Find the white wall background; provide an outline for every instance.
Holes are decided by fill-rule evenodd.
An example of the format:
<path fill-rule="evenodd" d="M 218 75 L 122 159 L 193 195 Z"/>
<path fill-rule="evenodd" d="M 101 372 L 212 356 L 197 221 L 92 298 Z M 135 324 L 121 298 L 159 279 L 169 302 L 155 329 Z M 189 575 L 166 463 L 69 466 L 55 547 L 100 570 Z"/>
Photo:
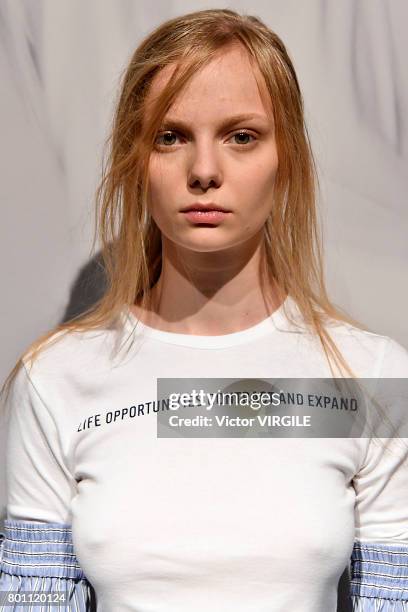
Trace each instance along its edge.
<path fill-rule="evenodd" d="M 237 0 L 228 4 L 202 1 L 90 0 L 1 0 L 0 7 L 0 75 L 2 86 L 0 121 L 1 275 L 1 336 L 0 377 L 2 381 L 28 343 L 63 317 L 79 270 L 88 262 L 92 233 L 92 211 L 94 192 L 99 176 L 103 142 L 106 137 L 120 75 L 139 39 L 168 17 L 204 8 L 230 8 L 259 16 L 282 37 L 295 64 L 304 95 L 308 125 L 318 163 L 322 190 L 321 205 L 324 219 L 328 285 L 334 301 L 377 332 L 387 334 L 408 347 L 408 291 L 407 287 L 408 231 L 408 73 L 406 69 L 408 6 L 405 0 Z M 4 499 L 4 480 L 0 479 L 0 501 Z"/>

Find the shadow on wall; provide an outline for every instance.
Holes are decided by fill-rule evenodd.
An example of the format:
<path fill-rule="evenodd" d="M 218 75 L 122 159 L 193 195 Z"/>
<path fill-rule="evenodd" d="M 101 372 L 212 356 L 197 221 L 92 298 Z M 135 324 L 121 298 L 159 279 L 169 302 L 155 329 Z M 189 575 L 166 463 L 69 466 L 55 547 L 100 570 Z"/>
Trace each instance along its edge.
<path fill-rule="evenodd" d="M 69 301 L 62 318 L 61 323 L 79 315 L 97 302 L 103 295 L 106 289 L 106 279 L 105 270 L 101 253 L 98 253 L 81 268 L 72 286 Z"/>
<path fill-rule="evenodd" d="M 99 300 L 102 296 L 106 288 L 106 279 L 102 256 L 99 252 L 88 263 L 81 268 L 77 277 L 73 284 L 68 305 L 65 311 L 62 322 L 80 314 Z M 346 567 L 340 578 L 338 586 L 338 597 L 337 612 L 352 612 L 352 606 L 349 597 L 350 580 L 349 575 L 349 567 Z"/>
<path fill-rule="evenodd" d="M 343 573 L 340 578 L 338 586 L 338 595 L 337 612 L 352 612 L 352 605 L 351 601 L 349 597 L 350 585 L 350 578 L 349 567 L 346 567 Z"/>

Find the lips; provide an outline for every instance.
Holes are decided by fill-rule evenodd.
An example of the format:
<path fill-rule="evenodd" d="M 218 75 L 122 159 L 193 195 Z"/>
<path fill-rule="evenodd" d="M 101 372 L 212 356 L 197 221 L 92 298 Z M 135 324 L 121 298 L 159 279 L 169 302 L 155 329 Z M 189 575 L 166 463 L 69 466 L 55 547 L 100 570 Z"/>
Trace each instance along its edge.
<path fill-rule="evenodd" d="M 205 204 L 201 203 L 196 203 L 191 205 L 190 205 L 182 209 L 181 212 L 194 211 L 200 211 L 209 212 L 213 211 L 226 212 L 230 212 L 229 210 L 219 205 L 212 203 Z"/>
<path fill-rule="evenodd" d="M 195 225 L 204 226 L 215 226 L 223 222 L 228 216 L 232 214 L 230 211 L 210 209 L 205 209 L 196 210 L 192 209 L 186 210 L 182 213 L 189 222 Z"/>

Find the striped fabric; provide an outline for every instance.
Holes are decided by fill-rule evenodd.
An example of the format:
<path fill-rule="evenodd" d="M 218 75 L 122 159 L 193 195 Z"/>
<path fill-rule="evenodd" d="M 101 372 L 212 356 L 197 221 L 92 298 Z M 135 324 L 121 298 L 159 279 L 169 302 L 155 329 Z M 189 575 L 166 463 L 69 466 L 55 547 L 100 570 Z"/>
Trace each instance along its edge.
<path fill-rule="evenodd" d="M 73 548 L 71 525 L 63 523 L 44 523 L 6 519 L 4 523 L 4 538 L 0 546 L 0 589 L 3 593 L 3 600 L 0 596 L 0 612 L 9 612 L 12 608 L 13 612 L 42 612 L 46 610 L 50 612 L 90 612 L 96 610 L 95 594 L 76 558 Z M 29 605 L 6 605 L 7 594 L 14 595 L 23 591 L 40 592 L 50 594 L 52 600 L 58 600 L 57 593 L 66 592 L 64 603 Z"/>
<path fill-rule="evenodd" d="M 44 612 L 94 612 L 96 608 L 95 594 L 76 558 L 73 550 L 71 525 L 62 523 L 42 523 L 5 519 L 4 524 L 4 539 L 0 541 L 0 591 L 17 593 L 27 591 L 55 594 L 62 591 L 67 593 L 66 604 L 22 606 L 17 604 L 12 607 L 14 612 Z M 355 541 L 351 561 L 350 595 L 353 612 L 408 612 L 408 544 L 402 545 Z M 0 605 L 0 612 L 9 612 L 10 606 Z"/>
<path fill-rule="evenodd" d="M 408 612 L 408 544 L 395 544 L 371 542 L 363 542 L 356 539 L 352 552 L 350 569 L 351 573 L 350 582 L 350 591 L 353 612 Z"/>

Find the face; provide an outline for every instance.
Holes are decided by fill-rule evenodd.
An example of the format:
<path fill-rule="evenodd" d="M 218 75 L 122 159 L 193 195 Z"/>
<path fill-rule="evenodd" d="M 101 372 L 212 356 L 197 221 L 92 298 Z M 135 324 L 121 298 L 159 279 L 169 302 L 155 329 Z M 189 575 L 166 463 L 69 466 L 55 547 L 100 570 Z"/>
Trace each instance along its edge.
<path fill-rule="evenodd" d="M 273 190 L 278 161 L 274 132 L 272 107 L 263 101 L 267 99 L 266 86 L 262 83 L 266 96 L 261 96 L 247 52 L 241 47 L 236 46 L 221 51 L 213 60 L 192 78 L 168 111 L 157 136 L 149 164 L 149 206 L 151 214 L 162 233 L 163 241 L 187 250 L 199 252 L 225 251 L 262 236 L 262 229 L 273 205 Z M 198 203 L 220 206 L 229 211 L 217 218 L 200 217 L 184 213 L 182 209 Z M 168 66 L 155 76 L 147 100 L 147 106 L 163 88 L 174 68 Z"/>

